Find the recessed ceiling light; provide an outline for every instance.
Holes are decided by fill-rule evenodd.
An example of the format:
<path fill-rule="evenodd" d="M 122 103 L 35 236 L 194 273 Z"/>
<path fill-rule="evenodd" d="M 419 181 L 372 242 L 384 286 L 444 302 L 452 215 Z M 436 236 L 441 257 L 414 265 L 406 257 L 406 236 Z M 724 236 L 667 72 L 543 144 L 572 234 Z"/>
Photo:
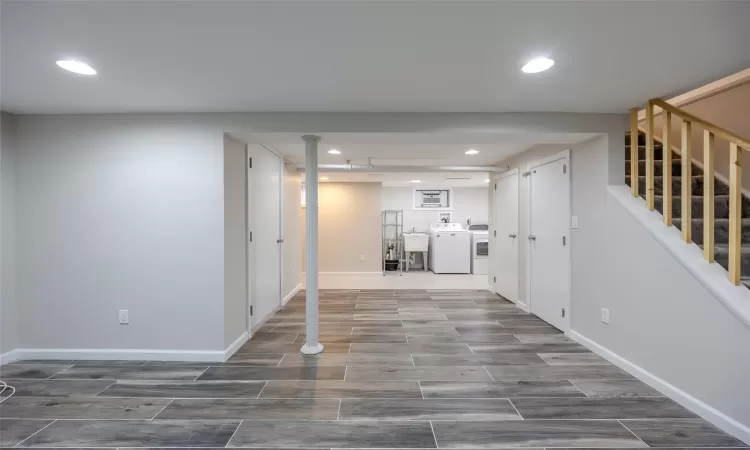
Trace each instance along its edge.
<path fill-rule="evenodd" d="M 411 180 L 411 183 L 421 183 L 421 180 Z"/>
<path fill-rule="evenodd" d="M 490 180 L 488 179 L 483 180 L 488 183 Z"/>
<path fill-rule="evenodd" d="M 465 154 L 470 155 L 474 155 L 479 153 L 479 151 L 475 149 L 470 149 L 466 151 Z"/>
<path fill-rule="evenodd" d="M 536 58 L 529 61 L 522 67 L 522 72 L 531 74 L 542 72 L 551 68 L 554 64 L 554 60 L 544 57 Z"/>
<path fill-rule="evenodd" d="M 321 179 L 319 180 L 323 181 L 327 181 L 329 178 L 325 176 L 323 176 L 319 178 Z"/>
<path fill-rule="evenodd" d="M 97 71 L 87 64 L 83 62 L 75 60 L 59 60 L 55 63 L 63 69 L 77 74 L 84 75 L 92 76 L 97 74 Z"/>
<path fill-rule="evenodd" d="M 335 149 L 331 149 L 327 152 L 330 154 L 332 154 L 337 155 L 341 153 L 339 150 Z"/>

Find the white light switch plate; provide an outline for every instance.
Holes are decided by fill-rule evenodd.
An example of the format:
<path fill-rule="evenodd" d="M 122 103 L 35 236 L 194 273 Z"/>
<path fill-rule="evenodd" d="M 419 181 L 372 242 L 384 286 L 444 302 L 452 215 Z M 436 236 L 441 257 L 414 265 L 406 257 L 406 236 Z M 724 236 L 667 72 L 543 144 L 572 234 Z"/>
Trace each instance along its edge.
<path fill-rule="evenodd" d="M 128 324 L 129 322 L 129 317 L 128 310 L 120 310 L 118 311 L 119 323 L 122 324 Z"/>
<path fill-rule="evenodd" d="M 573 229 L 578 229 L 578 216 L 572 216 L 572 218 L 571 225 Z"/>

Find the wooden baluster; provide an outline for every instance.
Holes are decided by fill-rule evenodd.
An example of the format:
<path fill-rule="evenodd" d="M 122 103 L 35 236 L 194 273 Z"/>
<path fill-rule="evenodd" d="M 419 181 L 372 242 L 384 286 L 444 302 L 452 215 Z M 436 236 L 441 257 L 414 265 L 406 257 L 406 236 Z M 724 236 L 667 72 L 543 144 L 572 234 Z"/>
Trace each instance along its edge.
<path fill-rule="evenodd" d="M 633 107 L 630 111 L 630 140 L 631 178 L 631 190 L 633 197 L 639 197 L 639 192 L 638 178 L 639 172 L 639 139 L 638 116 L 638 109 Z"/>
<path fill-rule="evenodd" d="M 714 207 L 715 203 L 714 194 L 714 183 L 715 159 L 713 150 L 714 146 L 714 136 L 709 130 L 704 130 L 704 155 L 703 159 L 704 165 L 703 214 L 704 222 L 703 239 L 705 261 L 714 262 L 714 223 L 715 216 Z"/>
<path fill-rule="evenodd" d="M 681 148 L 681 207 L 681 218 L 682 228 L 681 233 L 683 241 L 687 243 L 691 242 L 692 215 L 691 207 L 692 201 L 691 197 L 692 191 L 692 172 L 691 167 L 692 163 L 691 146 L 691 122 L 682 119 Z"/>
<path fill-rule="evenodd" d="M 662 161 L 663 189 L 663 210 L 664 224 L 667 226 L 672 226 L 672 218 L 673 214 L 672 207 L 673 201 L 672 178 L 672 143 L 671 135 L 672 131 L 671 124 L 671 113 L 664 110 L 663 121 Z"/>
<path fill-rule="evenodd" d="M 653 103 L 649 102 L 646 109 L 646 206 L 651 211 L 655 210 L 654 203 L 654 120 L 654 108 Z"/>
<path fill-rule="evenodd" d="M 742 215 L 741 211 L 742 203 L 742 177 L 741 156 L 742 149 L 735 143 L 730 142 L 730 187 L 729 214 L 730 218 L 729 223 L 729 263 L 728 267 L 729 279 L 734 285 L 740 285 L 741 279 L 741 238 L 742 226 L 741 219 Z"/>

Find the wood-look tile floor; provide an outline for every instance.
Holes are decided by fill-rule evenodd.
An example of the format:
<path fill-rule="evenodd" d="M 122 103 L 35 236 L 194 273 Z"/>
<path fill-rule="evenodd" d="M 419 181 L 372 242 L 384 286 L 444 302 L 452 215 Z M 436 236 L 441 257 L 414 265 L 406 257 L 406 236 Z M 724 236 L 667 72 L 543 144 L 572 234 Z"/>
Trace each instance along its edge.
<path fill-rule="evenodd" d="M 634 378 L 561 334 L 558 330 L 488 291 L 401 290 L 397 291 L 355 290 L 320 292 L 320 341 L 326 346 L 323 354 L 309 358 L 298 353 L 305 339 L 305 304 L 303 291 L 270 319 L 227 363 L 184 363 L 149 361 L 22 361 L 0 367 L 0 377 L 18 389 L 15 395 L 0 404 L 0 447 L 174 447 L 337 448 L 536 448 L 745 447 L 743 443 L 722 432 Z"/>

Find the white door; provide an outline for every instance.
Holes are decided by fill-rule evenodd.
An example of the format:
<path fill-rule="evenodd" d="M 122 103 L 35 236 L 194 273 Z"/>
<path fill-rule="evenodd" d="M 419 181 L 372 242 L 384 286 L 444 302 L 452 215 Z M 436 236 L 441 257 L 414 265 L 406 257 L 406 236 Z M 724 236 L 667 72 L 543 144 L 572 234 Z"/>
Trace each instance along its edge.
<path fill-rule="evenodd" d="M 530 260 L 530 306 L 531 312 L 552 325 L 564 331 L 568 330 L 570 310 L 570 197 L 569 158 L 566 153 L 531 167 L 530 188 L 529 256 Z"/>
<path fill-rule="evenodd" d="M 512 173 L 502 175 L 495 180 L 494 201 L 494 227 L 492 235 L 494 239 L 493 266 L 494 287 L 496 293 L 515 303 L 518 301 L 519 279 L 519 240 L 518 236 L 519 212 L 519 198 L 518 171 L 514 169 Z"/>
<path fill-rule="evenodd" d="M 281 202 L 280 188 L 281 184 L 281 162 L 279 157 L 262 146 L 251 145 L 249 155 L 252 159 L 252 166 L 249 170 L 254 215 L 251 219 L 252 243 L 254 258 L 251 275 L 253 290 L 253 315 L 251 321 L 253 326 L 261 322 L 276 310 L 281 305 L 281 247 L 279 242 L 281 238 L 280 220 Z"/>

